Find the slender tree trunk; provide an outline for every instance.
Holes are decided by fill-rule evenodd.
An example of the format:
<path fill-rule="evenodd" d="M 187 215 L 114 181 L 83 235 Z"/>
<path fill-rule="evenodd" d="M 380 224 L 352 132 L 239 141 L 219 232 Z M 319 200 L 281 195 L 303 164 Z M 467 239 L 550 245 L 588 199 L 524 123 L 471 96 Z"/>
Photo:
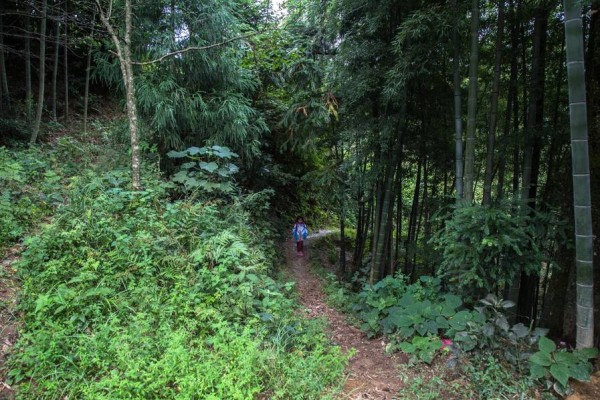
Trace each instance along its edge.
<path fill-rule="evenodd" d="M 474 197 L 474 169 L 476 126 L 477 100 L 478 81 L 477 83 L 478 71 L 479 49 L 479 0 L 472 0 L 471 30 L 471 49 L 469 69 L 469 82 L 467 126 L 465 152 L 464 195 L 467 204 L 472 204 Z"/>
<path fill-rule="evenodd" d="M 400 258 L 400 249 L 402 241 L 402 210 L 403 206 L 402 185 L 402 174 L 401 163 L 399 163 L 399 172 L 397 178 L 397 189 L 396 222 L 395 247 L 394 256 L 394 262 L 396 266 L 399 262 Z"/>
<path fill-rule="evenodd" d="M 371 283 L 373 283 L 381 278 L 381 272 L 384 268 L 386 256 L 385 254 L 386 232 L 388 229 L 388 216 L 390 208 L 390 204 L 393 204 L 393 200 L 391 199 L 392 185 L 394 178 L 394 173 L 395 165 L 391 165 L 396 160 L 392 156 L 392 162 L 387 161 L 390 165 L 386 167 L 384 178 L 382 185 L 381 207 L 378 228 L 374 233 L 377 238 L 373 252 L 371 276 Z"/>
<path fill-rule="evenodd" d="M 64 100 L 64 117 L 65 123 L 69 123 L 69 87 L 68 64 L 68 4 L 68 0 L 65 0 L 65 5 L 64 14 L 65 18 L 64 37 Z"/>
<path fill-rule="evenodd" d="M 136 99 L 131 52 L 132 9 L 131 0 L 125 0 L 125 29 L 124 38 L 121 42 L 109 20 L 109 16 L 104 13 L 99 0 L 95 0 L 103 24 L 108 31 L 115 46 L 120 65 L 126 93 L 126 100 L 130 134 L 131 150 L 132 185 L 134 190 L 142 190 L 140 175 L 140 153 L 138 131 L 138 125 Z"/>
<path fill-rule="evenodd" d="M 543 114 L 544 65 L 544 58 L 547 27 L 547 22 L 548 10 L 544 8 L 537 8 L 534 26 L 533 38 L 532 63 L 530 85 L 531 85 L 527 118 L 525 151 L 523 165 L 523 178 L 521 195 L 521 199 L 524 206 L 528 205 L 535 206 L 535 197 L 531 197 L 532 183 L 532 175 L 536 172 L 531 170 L 534 165 L 536 156 L 539 156 L 539 136 L 541 132 L 538 132 Z"/>
<path fill-rule="evenodd" d="M 31 28 L 30 18 L 31 8 L 29 0 L 25 3 L 27 4 L 25 20 L 25 28 L 27 31 L 25 34 L 25 74 L 26 96 L 25 100 L 26 102 L 26 108 L 27 122 L 30 126 L 32 122 L 33 106 L 33 97 L 31 77 L 31 48 L 30 44 L 31 40 L 30 36 Z"/>
<path fill-rule="evenodd" d="M 25 29 L 27 29 L 27 33 L 25 35 L 25 106 L 27 109 L 27 124 L 31 124 L 31 119 L 33 115 L 33 91 L 31 88 L 31 20 L 30 15 L 31 11 L 29 7 L 29 2 L 27 2 L 27 9 L 25 13 Z"/>
<path fill-rule="evenodd" d="M 417 167 L 417 174 L 410 215 L 409 220 L 406 249 L 405 254 L 405 260 L 404 271 L 405 275 L 412 275 L 413 266 L 411 265 L 412 255 L 414 248 L 414 240 L 419 208 L 419 200 L 421 180 L 422 161 L 420 157 Z"/>
<path fill-rule="evenodd" d="M 58 75 L 60 47 L 60 36 L 61 24 L 58 19 L 55 23 L 55 30 L 54 53 L 54 60 L 52 76 L 52 92 L 51 96 L 52 100 L 52 117 L 54 121 L 57 121 L 57 85 Z"/>
<path fill-rule="evenodd" d="M 3 103 L 10 107 L 10 95 L 8 86 L 8 82 L 6 70 L 6 66 L 4 52 L 4 33 L 3 16 L 4 6 L 2 3 L 0 6 L 0 74 L 1 88 L 2 90 L 0 94 L 0 111 L 3 107 Z"/>
<path fill-rule="evenodd" d="M 416 262 L 418 251 L 418 247 L 419 233 L 423 224 L 423 218 L 424 212 L 427 206 L 428 182 L 429 176 L 428 161 L 426 155 L 423 164 L 423 193 L 417 220 L 416 226 L 414 232 L 414 249 L 413 256 L 411 264 L 411 281 L 415 282 L 416 278 Z"/>
<path fill-rule="evenodd" d="M 90 74 L 91 70 L 92 50 L 92 45 L 90 44 L 87 55 L 86 70 L 85 84 L 84 97 L 84 133 L 87 133 L 88 116 L 89 100 L 89 94 Z M 95 30 L 95 23 L 96 13 L 95 9 L 92 20 L 92 25 L 91 36 L 93 39 Z"/>
<path fill-rule="evenodd" d="M 497 123 L 498 105 L 500 78 L 504 29 L 504 0 L 498 0 L 498 14 L 496 44 L 494 71 L 492 90 L 491 106 L 487 147 L 487 151 L 486 166 L 483 191 L 483 205 L 489 205 L 491 201 L 492 182 L 493 178 L 495 144 Z"/>
<path fill-rule="evenodd" d="M 46 36 L 47 14 L 47 0 L 42 0 L 42 11 L 40 31 L 40 52 L 39 75 L 39 83 L 38 100 L 36 112 L 36 117 L 30 141 L 31 145 L 35 143 L 39 133 L 41 122 L 44 105 L 45 78 Z"/>
<path fill-rule="evenodd" d="M 569 88 L 569 100 L 573 183 L 575 227 L 575 238 L 577 277 L 577 348 L 583 348 L 594 347 L 594 314 L 593 277 L 593 241 L 591 208 L 590 176 L 588 142 L 584 55 L 580 2 L 572 0 L 565 0 L 565 32 L 567 53 L 567 68 Z"/>
<path fill-rule="evenodd" d="M 537 195 L 539 172 L 539 165 L 541 150 L 541 133 L 543 129 L 544 95 L 545 69 L 545 49 L 547 28 L 548 8 L 540 7 L 536 10 L 536 15 L 534 24 L 532 68 L 531 77 L 531 87 L 526 129 L 527 139 L 523 164 L 523 178 L 521 199 L 523 213 L 529 213 L 529 207 L 535 208 Z M 537 271 L 529 274 L 522 273 L 519 291 L 518 312 L 521 322 L 528 324 L 537 319 L 539 286 L 539 275 Z"/>
<path fill-rule="evenodd" d="M 464 169 L 463 160 L 462 107 L 461 103 L 460 54 L 460 42 L 458 36 L 457 27 L 455 27 L 453 31 L 454 50 L 453 65 L 453 72 L 454 108 L 455 132 L 455 182 L 457 203 L 463 200 L 464 194 L 464 186 L 463 175 Z M 455 0 L 454 4 L 455 8 L 457 4 Z"/>

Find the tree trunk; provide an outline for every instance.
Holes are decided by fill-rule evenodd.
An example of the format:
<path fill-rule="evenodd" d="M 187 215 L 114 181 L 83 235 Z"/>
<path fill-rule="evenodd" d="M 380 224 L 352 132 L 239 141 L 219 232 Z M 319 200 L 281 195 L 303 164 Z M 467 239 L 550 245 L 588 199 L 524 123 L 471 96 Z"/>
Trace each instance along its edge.
<path fill-rule="evenodd" d="M 10 95 L 8 85 L 8 81 L 7 77 L 4 50 L 4 35 L 3 16 L 4 6 L 0 4 L 0 79 L 2 86 L 2 92 L 0 97 L 0 101 L 5 102 L 7 106 L 10 106 Z"/>
<path fill-rule="evenodd" d="M 69 1 L 65 0 L 64 11 L 65 20 L 64 35 L 64 98 L 64 122 L 67 123 L 69 122 L 69 88 L 68 65 L 68 6 L 68 2 Z"/>
<path fill-rule="evenodd" d="M 479 45 L 479 0 L 472 0 L 471 30 L 470 32 L 471 38 L 471 50 L 469 68 L 469 82 L 468 105 L 467 128 L 465 150 L 464 195 L 467 204 L 472 204 L 474 197 L 474 168 L 476 125 L 477 99 L 478 81 L 477 83 L 478 71 Z"/>
<path fill-rule="evenodd" d="M 418 247 L 419 233 L 421 229 L 424 212 L 427 206 L 427 200 L 429 172 L 427 156 L 426 155 L 423 164 L 423 193 L 419 211 L 416 225 L 413 236 L 414 236 L 414 249 L 413 256 L 411 264 L 411 281 L 415 282 L 416 278 L 416 262 L 418 251 Z"/>
<path fill-rule="evenodd" d="M 577 348 L 583 348 L 594 347 L 594 309 L 593 286 L 593 244 L 589 161 L 586 98 L 583 38 L 581 16 L 581 4 L 576 0 L 565 0 L 565 30 L 568 80 L 569 88 L 569 105 L 571 140 L 574 206 L 577 289 Z"/>
<path fill-rule="evenodd" d="M 455 182 L 457 203 L 462 201 L 464 194 L 464 182 L 463 175 L 464 171 L 463 158 L 462 116 L 460 74 L 460 42 L 458 36 L 457 27 L 455 27 L 453 31 L 454 50 L 453 69 L 453 74 L 454 108 L 455 130 Z M 455 0 L 454 4 L 455 8 L 457 4 Z"/>
<path fill-rule="evenodd" d="M 140 153 L 138 133 L 138 125 L 136 99 L 133 72 L 133 66 L 131 56 L 131 49 L 132 11 L 131 0 L 125 0 L 125 30 L 123 42 L 117 35 L 107 16 L 101 7 L 99 0 L 95 0 L 102 22 L 108 31 L 115 46 L 120 65 L 126 93 L 126 100 L 130 134 L 131 150 L 132 185 L 134 190 L 142 190 L 140 178 Z"/>
<path fill-rule="evenodd" d="M 591 175 L 591 186 L 592 204 L 595 205 L 592 209 L 592 230 L 597 235 L 600 230 L 600 156 L 600 134 L 600 104 L 600 1 L 596 0 L 592 4 L 590 24 L 585 64 L 587 77 L 588 109 L 589 137 L 590 155 L 597 155 L 591 157 L 590 161 Z M 600 239 L 596 238 L 594 242 L 594 264 L 599 266 L 600 260 Z M 595 331 L 600 333 L 600 318 L 597 313 L 594 319 L 595 323 Z M 598 291 L 596 291 L 596 303 L 595 310 L 600 310 L 600 298 Z M 600 274 L 595 273 L 595 285 L 600 285 Z M 600 337 L 594 345 L 599 346 Z"/>
<path fill-rule="evenodd" d="M 39 133 L 41 122 L 44 105 L 45 75 L 46 37 L 47 13 L 47 0 L 43 0 L 42 5 L 42 11 L 40 31 L 40 50 L 39 73 L 39 83 L 38 100 L 36 112 L 36 117 L 30 141 L 31 145 L 35 143 Z"/>
<path fill-rule="evenodd" d="M 31 125 L 32 119 L 33 109 L 32 111 L 33 103 L 33 97 L 31 77 L 31 48 L 30 44 L 31 40 L 30 36 L 31 34 L 30 14 L 31 12 L 30 3 L 28 0 L 26 4 L 27 4 L 25 20 L 25 28 L 27 32 L 25 34 L 25 74 L 26 96 L 25 100 L 26 104 L 26 111 L 27 121 L 28 125 Z"/>
<path fill-rule="evenodd" d="M 529 213 L 529 207 L 535 210 L 537 194 L 539 173 L 539 165 L 541 150 L 541 133 L 543 129 L 545 66 L 545 50 L 547 31 L 548 8 L 542 7 L 536 9 L 533 37 L 533 50 L 531 74 L 531 85 L 527 118 L 525 154 L 523 164 L 523 177 L 521 197 L 523 213 Z M 518 313 L 521 322 L 528 324 L 536 320 L 538 311 L 539 275 L 537 271 L 529 274 L 522 273 L 519 292 Z"/>
<path fill-rule="evenodd" d="M 91 67 L 92 51 L 92 45 L 90 44 L 88 51 L 87 57 L 86 68 L 85 85 L 84 96 L 84 133 L 87 133 L 88 116 L 89 98 L 89 88 Z M 92 24 L 91 37 L 94 38 L 96 13 L 94 9 L 94 12 L 92 20 Z"/>
<path fill-rule="evenodd" d="M 412 253 L 414 250 L 414 239 L 419 207 L 419 200 L 421 180 L 422 161 L 420 157 L 417 167 L 417 174 L 410 215 L 409 220 L 407 238 L 407 244 L 405 247 L 405 260 L 404 271 L 405 275 L 411 275 L 413 267 L 411 264 L 412 258 Z"/>
<path fill-rule="evenodd" d="M 54 121 L 57 121 L 57 84 L 59 63 L 60 45 L 60 31 L 61 25 L 59 19 L 55 23 L 55 30 L 54 53 L 54 60 L 52 76 L 52 92 L 51 96 L 52 106 L 52 117 Z"/>
<path fill-rule="evenodd" d="M 483 190 L 483 205 L 489 205 L 491 201 L 492 182 L 493 178 L 494 162 L 495 141 L 497 122 L 500 77 L 502 58 L 502 54 L 504 27 L 504 0 L 498 0 L 498 15 L 494 70 L 491 104 L 487 149 L 486 167 Z"/>

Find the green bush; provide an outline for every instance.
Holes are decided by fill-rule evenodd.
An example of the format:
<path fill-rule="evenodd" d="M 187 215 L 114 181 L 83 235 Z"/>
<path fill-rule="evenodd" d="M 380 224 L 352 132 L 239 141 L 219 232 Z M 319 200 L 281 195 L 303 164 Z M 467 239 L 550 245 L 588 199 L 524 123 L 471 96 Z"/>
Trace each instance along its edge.
<path fill-rule="evenodd" d="M 445 216 L 444 228 L 434 234 L 430 242 L 441 255 L 438 273 L 447 283 L 450 290 L 461 295 L 466 302 L 473 302 L 489 293 L 494 293 L 508 283 L 522 270 L 529 272 L 539 271 L 544 257 L 541 249 L 539 236 L 536 230 L 536 223 L 542 216 L 537 215 L 530 217 L 507 202 L 493 207 L 476 205 L 467 207 L 456 207 L 451 215 Z"/>
<path fill-rule="evenodd" d="M 129 191 L 128 171 L 114 171 L 100 175 L 88 170 L 72 180 L 67 196 L 69 202 L 58 208 L 52 221 L 41 228 L 38 235 L 30 238 L 18 268 L 23 285 L 20 307 L 23 317 L 21 337 L 10 360 L 10 376 L 21 398 L 112 398 L 250 399 L 267 392 L 274 398 L 318 398 L 338 381 L 345 364 L 339 349 L 330 346 L 321 328 L 296 318 L 290 296 L 291 285 L 281 285 L 267 275 L 273 264 L 273 243 L 267 231 L 249 223 L 243 200 L 223 202 L 217 199 L 197 202 L 189 200 L 171 202 L 167 185 L 146 179 L 144 192 Z M 281 332 L 287 332 L 286 345 L 280 345 Z"/>
<path fill-rule="evenodd" d="M 55 169 L 55 159 L 44 157 L 40 151 L 34 148 L 21 151 L 12 151 L 0 146 L 0 247 L 5 246 L 21 238 L 34 224 L 39 224 L 42 219 L 53 211 L 55 207 L 64 201 L 61 190 L 62 171 L 59 167 Z"/>

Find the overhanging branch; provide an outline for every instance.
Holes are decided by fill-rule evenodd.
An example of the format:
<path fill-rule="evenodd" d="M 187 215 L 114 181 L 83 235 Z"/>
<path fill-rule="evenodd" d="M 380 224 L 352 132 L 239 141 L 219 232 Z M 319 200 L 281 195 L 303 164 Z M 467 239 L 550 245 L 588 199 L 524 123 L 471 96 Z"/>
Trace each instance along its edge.
<path fill-rule="evenodd" d="M 150 61 L 138 62 L 132 62 L 132 64 L 139 65 L 147 65 L 159 63 L 170 57 L 181 54 L 191 51 L 198 51 L 205 50 L 221 46 L 235 41 L 240 40 L 251 37 L 264 32 L 265 31 L 255 32 L 239 36 L 217 43 L 209 45 L 203 46 L 192 46 L 179 50 L 167 53 L 160 57 L 156 59 Z"/>

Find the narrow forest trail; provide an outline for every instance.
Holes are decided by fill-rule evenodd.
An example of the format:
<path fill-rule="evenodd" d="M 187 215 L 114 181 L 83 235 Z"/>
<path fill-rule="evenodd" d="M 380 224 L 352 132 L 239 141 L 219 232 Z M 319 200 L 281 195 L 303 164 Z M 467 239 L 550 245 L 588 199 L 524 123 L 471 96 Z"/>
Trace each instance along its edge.
<path fill-rule="evenodd" d="M 18 290 L 18 284 L 15 271 L 13 265 L 20 257 L 22 246 L 16 245 L 5 251 L 0 262 L 0 399 L 13 399 L 15 394 L 11 387 L 5 383 L 8 371 L 5 365 L 6 359 L 17 338 L 18 319 L 16 315 L 16 311 Z"/>
<path fill-rule="evenodd" d="M 296 254 L 295 245 L 291 240 L 285 243 L 287 264 L 295 279 L 301 303 L 304 307 L 305 312 L 309 318 L 325 317 L 328 322 L 327 334 L 334 343 L 340 346 L 345 353 L 354 349 L 355 353 L 349 362 L 346 372 L 347 380 L 342 393 L 341 399 L 373 399 L 388 400 L 397 398 L 396 395 L 403 384 L 397 372 L 396 366 L 407 361 L 397 354 L 389 356 L 384 353 L 386 343 L 380 339 L 369 339 L 356 327 L 349 324 L 346 319 L 345 315 L 326 304 L 321 282 L 309 269 L 311 253 L 311 239 L 328 233 L 322 231 L 310 237 L 305 244 L 304 256 L 300 257 Z"/>

